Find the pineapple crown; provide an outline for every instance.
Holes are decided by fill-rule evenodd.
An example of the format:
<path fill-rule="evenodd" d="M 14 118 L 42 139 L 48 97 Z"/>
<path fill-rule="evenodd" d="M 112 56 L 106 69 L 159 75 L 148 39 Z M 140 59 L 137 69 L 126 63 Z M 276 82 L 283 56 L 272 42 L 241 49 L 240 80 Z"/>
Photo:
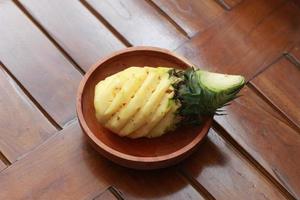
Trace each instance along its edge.
<path fill-rule="evenodd" d="M 220 88 L 212 87 L 211 88 L 211 84 L 217 83 L 221 78 L 225 79 L 229 79 L 232 77 L 238 77 L 233 75 L 225 75 L 208 72 L 201 70 L 192 68 L 185 71 L 172 69 L 169 73 L 171 77 L 175 77 L 174 80 L 173 86 L 175 90 L 175 94 L 174 97 L 175 101 L 180 102 L 181 106 L 179 110 L 178 109 L 178 114 L 183 117 L 183 123 L 193 124 L 197 124 L 201 123 L 203 117 L 211 116 L 216 115 L 225 115 L 224 111 L 221 108 L 230 104 L 229 102 L 239 97 L 239 95 L 237 95 L 244 85 L 244 78 L 240 76 L 240 82 L 233 84 L 230 83 L 228 87 L 221 86 Z M 204 81 L 205 76 L 209 76 L 214 78 L 210 78 L 210 81 Z"/>

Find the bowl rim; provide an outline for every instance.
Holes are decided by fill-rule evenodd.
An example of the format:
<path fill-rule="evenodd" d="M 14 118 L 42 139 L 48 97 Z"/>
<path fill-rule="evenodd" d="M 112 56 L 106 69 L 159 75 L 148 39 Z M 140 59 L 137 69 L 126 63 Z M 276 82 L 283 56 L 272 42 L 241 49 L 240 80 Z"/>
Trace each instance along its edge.
<path fill-rule="evenodd" d="M 128 161 L 150 163 L 155 162 L 159 162 L 179 157 L 185 154 L 191 150 L 204 138 L 207 133 L 203 134 L 199 134 L 187 145 L 181 148 L 176 151 L 169 154 L 158 156 L 146 156 L 148 157 L 129 155 L 121 152 L 114 149 L 107 145 L 97 138 L 89 128 L 87 124 L 83 115 L 82 106 L 82 95 L 87 82 L 89 78 L 95 71 L 100 65 L 100 64 L 117 56 L 131 52 L 136 51 L 151 51 L 163 53 L 177 58 L 191 66 L 193 66 L 188 60 L 168 50 L 156 47 L 144 46 L 137 46 L 135 47 L 128 47 L 124 49 L 117 51 L 112 54 L 101 59 L 94 64 L 92 66 L 86 73 L 81 80 L 77 91 L 76 108 L 77 116 L 84 133 L 99 147 L 109 154 L 113 156 L 128 160 Z M 212 118 L 206 120 L 202 126 L 202 130 L 210 127 L 212 122 Z"/>

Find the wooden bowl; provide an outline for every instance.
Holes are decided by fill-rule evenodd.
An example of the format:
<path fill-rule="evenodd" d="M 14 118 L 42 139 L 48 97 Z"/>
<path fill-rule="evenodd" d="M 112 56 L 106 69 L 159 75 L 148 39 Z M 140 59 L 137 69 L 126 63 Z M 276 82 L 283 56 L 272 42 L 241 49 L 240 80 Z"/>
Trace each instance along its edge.
<path fill-rule="evenodd" d="M 193 152 L 197 146 L 206 135 L 212 123 L 212 119 L 206 119 L 202 126 L 195 127 L 181 127 L 172 132 L 166 134 L 160 137 L 151 139 L 147 138 L 131 139 L 119 136 L 111 132 L 99 124 L 96 119 L 93 102 L 95 85 L 106 77 L 132 66 L 151 66 L 155 67 L 160 66 L 186 69 L 192 65 L 186 60 L 166 50 L 150 47 L 133 47 L 117 52 L 110 56 L 101 60 L 91 67 L 82 80 L 79 87 L 77 97 L 77 113 L 81 127 L 84 132 L 93 146 L 98 151 L 104 156 L 114 162 L 126 167 L 138 169 L 152 169 L 163 168 L 177 163 Z"/>

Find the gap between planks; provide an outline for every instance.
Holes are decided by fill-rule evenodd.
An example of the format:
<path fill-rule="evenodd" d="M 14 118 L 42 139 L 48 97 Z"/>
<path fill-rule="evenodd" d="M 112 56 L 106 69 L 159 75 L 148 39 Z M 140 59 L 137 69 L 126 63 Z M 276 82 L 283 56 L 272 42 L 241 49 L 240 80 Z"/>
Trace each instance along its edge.
<path fill-rule="evenodd" d="M 297 67 L 300 67 L 300 63 L 294 57 L 294 56 L 289 53 L 294 47 L 294 45 L 290 45 L 277 57 L 267 65 L 263 68 L 252 75 L 247 82 L 249 82 L 254 79 L 269 68 L 270 67 L 281 59 L 284 58 L 285 58 Z M 287 2 L 285 2 L 281 4 L 281 6 L 285 4 Z M 270 13 L 274 12 L 274 10 L 273 11 Z M 277 9 L 276 7 L 275 11 L 276 10 Z M 277 7 L 279 8 L 280 6 Z"/>
<path fill-rule="evenodd" d="M 85 72 L 73 58 L 59 45 L 56 41 L 47 31 L 30 13 L 22 4 L 22 3 L 17 0 L 13 0 L 14 4 L 22 11 L 37 28 L 47 37 L 50 41 L 59 51 L 74 67 L 77 71 L 79 71 L 83 76 L 85 73 Z"/>
<path fill-rule="evenodd" d="M 113 35 L 127 47 L 132 47 L 133 45 L 119 32 L 105 19 L 102 15 L 98 12 L 87 2 L 83 0 L 80 0 L 80 3 L 102 23 Z"/>
<path fill-rule="evenodd" d="M 234 7 L 238 6 L 239 4 L 243 2 L 243 0 L 241 0 L 237 2 L 233 5 L 228 4 L 226 1 L 227 0 L 214 0 L 216 3 L 220 5 L 223 9 L 227 11 L 231 11 Z"/>
<path fill-rule="evenodd" d="M 247 80 L 247 84 L 261 74 L 268 69 L 274 64 L 284 57 L 284 54 L 281 55 L 276 58 L 266 66 L 263 68 L 259 70 Z"/>
<path fill-rule="evenodd" d="M 168 21 L 182 34 L 187 38 L 190 40 L 191 38 L 185 30 L 177 23 L 164 11 L 155 3 L 154 4 L 153 0 L 145 0 L 146 4 L 147 3 L 163 17 Z"/>
<path fill-rule="evenodd" d="M 62 133 L 62 129 L 60 130 L 58 130 L 55 132 L 49 137 L 40 144 L 35 147 L 21 156 L 19 157 L 18 158 L 15 162 L 19 162 L 17 161 L 21 160 L 31 153 L 36 151 L 42 146 L 55 137 L 59 136 L 58 135 Z M 73 124 L 77 123 L 77 118 L 73 118 L 75 119 L 71 120 L 65 124 L 63 128 L 66 128 L 73 125 Z M 1 158 L 1 153 L 0 155 L 0 160 Z M 11 164 L 13 164 L 12 162 Z"/>
<path fill-rule="evenodd" d="M 108 193 L 116 199 L 119 200 L 125 200 L 125 198 L 124 198 L 122 193 L 119 191 L 113 186 L 110 186 L 104 190 L 94 197 L 93 196 L 92 200 L 103 199 L 105 198 L 102 196 L 107 196 L 104 194 Z"/>
<path fill-rule="evenodd" d="M 178 168 L 177 170 L 179 175 L 193 187 L 196 191 L 200 193 L 201 196 L 208 200 L 216 200 L 216 198 L 199 182 L 189 174 L 183 170 Z"/>
<path fill-rule="evenodd" d="M 213 123 L 212 127 L 220 137 L 222 137 L 228 144 L 232 146 L 233 150 L 234 150 L 252 166 L 257 171 L 269 182 L 283 194 L 287 199 L 296 200 L 296 198 L 280 183 L 259 163 L 236 141 L 219 123 L 214 120 Z"/>
<path fill-rule="evenodd" d="M 123 193 L 122 193 L 117 189 L 113 186 L 111 186 L 107 189 L 119 200 L 125 200 Z"/>
<path fill-rule="evenodd" d="M 293 56 L 295 55 L 293 55 L 288 52 L 289 53 L 285 53 L 283 54 L 285 58 L 299 69 L 300 69 L 300 64 L 298 60 L 296 60 L 298 59 Z"/>
<path fill-rule="evenodd" d="M 77 117 L 76 117 L 65 123 L 63 127 L 62 127 L 50 116 L 34 98 L 27 90 L 17 79 L 8 69 L 0 60 L 0 66 L 6 73 L 18 86 L 23 92 L 28 99 L 33 103 L 42 114 L 57 130 L 57 131 L 44 141 L 43 142 L 24 154 L 20 157 L 19 157 L 17 161 L 22 159 L 28 155 L 32 152 L 33 152 L 40 148 L 40 146 L 44 145 L 47 141 L 52 139 L 52 138 L 58 136 L 56 135 L 60 134 L 62 129 L 72 125 L 73 124 L 77 122 Z M 5 165 L 9 166 L 12 164 L 0 150 L 0 161 L 1 159 Z"/>
<path fill-rule="evenodd" d="M 58 131 L 63 129 L 62 128 L 52 117 L 52 116 L 47 113 L 47 112 L 39 103 L 30 93 L 21 83 L 10 71 L 0 60 L 0 65 L 6 73 L 18 86 L 23 92 L 28 99 L 33 103 L 46 119 L 47 119 Z"/>
<path fill-rule="evenodd" d="M 66 126 L 67 127 L 78 121 L 78 119 L 76 115 L 74 118 L 68 121 L 63 125 L 63 130 Z"/>
<path fill-rule="evenodd" d="M 224 10 L 229 11 L 232 9 L 224 0 L 215 0 L 216 3 L 221 6 Z"/>
<path fill-rule="evenodd" d="M 248 82 L 247 85 L 251 90 L 265 102 L 269 105 L 272 106 L 270 107 L 276 111 L 281 117 L 285 119 L 288 123 L 284 123 L 287 125 L 298 133 L 300 134 L 300 127 L 296 124 L 277 106 L 267 97 L 264 95 L 263 94 L 255 85 L 250 82 Z M 280 118 L 279 120 L 281 121 Z"/>
<path fill-rule="evenodd" d="M 250 89 L 264 101 L 273 108 L 276 112 L 280 114 L 281 118 L 282 117 L 289 122 L 288 123 L 287 125 L 293 129 L 298 132 L 300 132 L 300 127 L 296 124 L 278 107 L 274 104 L 273 104 L 271 100 L 265 96 L 263 94 L 255 85 L 250 82 L 268 69 L 277 62 L 282 59 L 285 59 L 290 62 L 294 65 L 299 69 L 300 69 L 300 64 L 294 56 L 289 53 L 289 52 L 293 47 L 291 47 L 287 50 L 288 52 L 284 52 L 279 56 L 276 58 L 271 62 L 267 66 L 260 70 L 251 77 L 249 79 L 246 84 Z"/>
<path fill-rule="evenodd" d="M 12 164 L 2 152 L 0 150 L 0 159 L 6 166 L 10 166 Z"/>

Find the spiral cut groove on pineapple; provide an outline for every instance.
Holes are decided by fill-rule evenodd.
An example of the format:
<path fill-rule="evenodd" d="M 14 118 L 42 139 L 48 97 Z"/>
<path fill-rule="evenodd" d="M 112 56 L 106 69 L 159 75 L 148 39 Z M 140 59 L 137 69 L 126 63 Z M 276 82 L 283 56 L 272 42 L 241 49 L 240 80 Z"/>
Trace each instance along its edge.
<path fill-rule="evenodd" d="M 173 123 L 175 126 L 176 117 L 174 113 L 179 106 L 173 101 L 174 89 L 172 85 L 173 81 L 168 74 L 169 68 L 131 67 L 127 69 L 107 78 L 96 85 L 94 102 L 96 111 L 97 120 L 110 130 L 121 136 L 127 136 L 132 138 L 145 137 L 155 137 L 161 135 L 168 130 L 172 128 Z"/>

